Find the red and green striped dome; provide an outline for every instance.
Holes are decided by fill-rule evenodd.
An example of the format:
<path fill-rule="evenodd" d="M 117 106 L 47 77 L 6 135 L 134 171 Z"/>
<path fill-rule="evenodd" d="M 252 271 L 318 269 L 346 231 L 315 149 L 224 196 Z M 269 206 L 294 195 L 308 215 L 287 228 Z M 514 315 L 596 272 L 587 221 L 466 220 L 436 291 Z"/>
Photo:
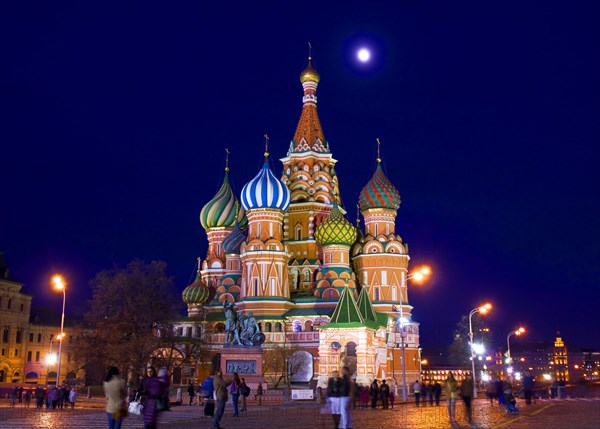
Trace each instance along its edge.
<path fill-rule="evenodd" d="M 337 244 L 350 246 L 354 244 L 357 234 L 356 228 L 351 223 L 346 220 L 340 211 L 338 205 L 334 202 L 333 208 L 329 218 L 319 225 L 316 230 L 314 235 L 317 242 L 323 246 Z"/>
<path fill-rule="evenodd" d="M 401 201 L 399 193 L 395 186 L 391 183 L 384 173 L 379 163 L 376 170 L 370 181 L 365 185 L 360 194 L 359 201 L 360 207 L 363 211 L 368 209 L 381 208 L 398 210 Z"/>

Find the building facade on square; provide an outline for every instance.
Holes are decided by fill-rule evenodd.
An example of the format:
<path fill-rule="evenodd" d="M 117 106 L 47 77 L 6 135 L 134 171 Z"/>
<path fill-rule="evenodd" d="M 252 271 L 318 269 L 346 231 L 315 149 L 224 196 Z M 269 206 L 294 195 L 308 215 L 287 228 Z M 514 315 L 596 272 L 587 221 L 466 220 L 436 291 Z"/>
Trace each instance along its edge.
<path fill-rule="evenodd" d="M 282 167 L 274 167 L 266 140 L 264 159 L 264 164 L 253 179 L 247 182 L 239 195 L 234 193 L 230 180 L 230 169 L 227 162 L 222 185 L 214 198 L 205 204 L 200 215 L 200 221 L 207 234 L 208 250 L 205 259 L 199 260 L 197 279 L 183 291 L 183 298 L 188 308 L 188 315 L 178 326 L 195 337 L 200 336 L 211 354 L 217 355 L 225 342 L 224 301 L 233 302 L 240 314 L 252 314 L 259 322 L 266 339 L 262 349 L 281 347 L 294 348 L 305 357 L 308 369 L 294 381 L 317 381 L 324 383 L 332 370 L 350 363 L 359 382 L 366 383 L 375 378 L 401 378 L 401 344 L 404 344 L 406 376 L 410 380 L 420 379 L 419 324 L 412 319 L 407 290 L 409 260 L 408 247 L 396 231 L 396 217 L 401 195 L 384 173 L 381 158 L 377 157 L 377 167 L 357 198 L 364 223 L 364 231 L 358 218 L 355 226 L 347 220 L 340 199 L 340 185 L 335 167 L 337 162 L 323 132 L 317 111 L 317 88 L 321 78 L 308 57 L 308 66 L 300 75 L 303 92 L 301 115 L 287 153 L 280 159 Z M 402 316 L 406 321 L 401 332 L 398 321 Z M 209 369 L 198 368 L 198 378 Z M 281 176 L 273 173 L 282 169 Z"/>
<path fill-rule="evenodd" d="M 13 280 L 0 252 L 0 387 L 12 384 L 55 384 L 57 367 L 55 359 L 48 359 L 57 355 L 60 327 L 60 313 L 56 319 L 56 324 L 52 323 L 44 312 L 31 310 L 32 296 L 21 292 L 23 284 Z M 86 373 L 82 368 L 82 363 L 77 361 L 75 344 L 77 333 L 69 326 L 65 326 L 61 355 L 60 382 L 84 378 Z"/>

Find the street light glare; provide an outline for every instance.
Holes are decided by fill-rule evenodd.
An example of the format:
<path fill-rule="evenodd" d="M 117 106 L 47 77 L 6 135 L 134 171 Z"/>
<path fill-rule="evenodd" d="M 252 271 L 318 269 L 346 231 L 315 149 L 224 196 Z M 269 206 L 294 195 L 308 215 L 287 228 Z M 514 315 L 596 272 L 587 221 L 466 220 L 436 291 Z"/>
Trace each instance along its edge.
<path fill-rule="evenodd" d="M 54 275 L 52 279 L 52 283 L 53 283 L 56 289 L 61 290 L 65 288 L 65 284 L 63 279 L 62 276 L 58 275 Z"/>
<path fill-rule="evenodd" d="M 485 304 L 479 308 L 479 312 L 482 314 L 486 314 L 488 311 L 492 309 L 492 305 L 489 303 L 487 303 Z"/>

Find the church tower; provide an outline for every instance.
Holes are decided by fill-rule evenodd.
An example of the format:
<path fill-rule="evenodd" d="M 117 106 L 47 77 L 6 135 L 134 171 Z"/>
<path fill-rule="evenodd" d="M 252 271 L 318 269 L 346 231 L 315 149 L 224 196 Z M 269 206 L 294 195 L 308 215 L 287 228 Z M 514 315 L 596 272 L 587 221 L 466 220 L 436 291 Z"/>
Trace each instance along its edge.
<path fill-rule="evenodd" d="M 289 281 L 292 291 L 308 291 L 316 288 L 315 272 L 320 265 L 322 254 L 314 236 L 317 227 L 321 222 L 329 217 L 334 199 L 334 194 L 338 194 L 335 167 L 337 161 L 333 158 L 323 132 L 317 112 L 317 98 L 316 93 L 321 75 L 312 67 L 312 59 L 309 55 L 307 68 L 299 76 L 304 91 L 302 112 L 293 139 L 290 144 L 287 156 L 281 159 L 283 166 L 282 182 L 287 185 L 291 193 L 291 204 L 284 218 L 284 239 L 291 255 Z"/>
<path fill-rule="evenodd" d="M 240 258 L 242 265 L 242 284 L 241 296 L 244 310 L 253 311 L 255 315 L 260 316 L 272 315 L 280 316 L 291 307 L 290 294 L 288 283 L 288 254 L 283 242 L 283 224 L 284 214 L 290 203 L 290 193 L 288 189 L 273 173 L 269 167 L 268 158 L 269 154 L 267 145 L 264 165 L 256 176 L 244 186 L 241 196 L 241 202 L 246 211 L 248 222 L 248 234 L 246 242 L 242 243 L 240 250 Z"/>
<path fill-rule="evenodd" d="M 395 187 L 384 174 L 381 164 L 381 158 L 378 156 L 376 170 L 370 181 L 365 185 L 360 194 L 359 203 L 365 224 L 365 234 L 353 248 L 353 262 L 360 284 L 368 289 L 369 297 L 376 311 L 387 313 L 395 317 L 403 316 L 409 318 L 412 307 L 408 305 L 406 281 L 409 258 L 408 253 L 408 246 L 402 243 L 402 239 L 395 231 L 395 222 L 398 209 L 400 205 L 400 195 Z M 401 314 L 397 314 L 396 310 L 400 306 L 402 310 Z"/>
<path fill-rule="evenodd" d="M 239 202 L 235 196 L 230 184 L 228 175 L 229 169 L 228 160 L 226 160 L 225 174 L 222 185 L 217 193 L 202 209 L 200 215 L 200 223 L 206 231 L 208 239 L 208 249 L 206 258 L 202 266 L 201 275 L 202 279 L 207 286 L 216 289 L 219 281 L 225 273 L 225 255 L 222 248 L 222 243 L 224 239 L 230 232 L 233 228 L 236 220 L 236 215 L 245 224 L 245 214 L 243 210 L 238 210 L 239 206 Z"/>

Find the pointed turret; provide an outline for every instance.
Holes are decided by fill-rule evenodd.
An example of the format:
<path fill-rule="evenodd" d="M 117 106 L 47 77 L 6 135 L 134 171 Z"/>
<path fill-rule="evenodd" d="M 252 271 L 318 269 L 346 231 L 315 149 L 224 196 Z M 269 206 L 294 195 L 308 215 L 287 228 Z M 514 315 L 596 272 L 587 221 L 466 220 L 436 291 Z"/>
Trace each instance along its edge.
<path fill-rule="evenodd" d="M 288 153 L 288 157 L 291 153 L 312 151 L 320 153 L 329 153 L 329 145 L 325 139 L 317 112 L 317 99 L 316 92 L 320 77 L 319 73 L 312 67 L 312 58 L 309 53 L 307 68 L 300 74 L 300 80 L 302 84 L 304 92 L 302 113 Z"/>
<path fill-rule="evenodd" d="M 332 315 L 330 323 L 320 328 L 323 329 L 336 329 L 340 328 L 363 327 L 365 326 L 365 321 L 349 288 L 345 287 L 343 291 Z"/>

